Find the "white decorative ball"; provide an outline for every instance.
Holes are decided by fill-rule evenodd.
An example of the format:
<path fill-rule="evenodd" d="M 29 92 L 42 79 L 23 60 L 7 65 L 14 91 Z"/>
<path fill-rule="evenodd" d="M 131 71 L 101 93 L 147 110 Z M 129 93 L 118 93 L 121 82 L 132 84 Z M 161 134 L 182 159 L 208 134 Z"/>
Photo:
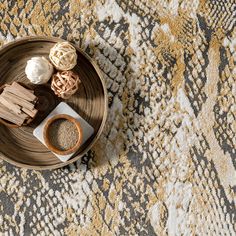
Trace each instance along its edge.
<path fill-rule="evenodd" d="M 59 42 L 55 44 L 50 50 L 49 58 L 55 68 L 61 71 L 67 71 L 73 69 L 77 63 L 77 55 L 76 50 L 70 43 L 66 42 Z"/>
<path fill-rule="evenodd" d="M 48 82 L 52 75 L 53 71 L 53 67 L 51 63 L 44 57 L 32 57 L 31 59 L 27 61 L 27 64 L 25 70 L 27 77 L 33 84 L 43 84 Z"/>

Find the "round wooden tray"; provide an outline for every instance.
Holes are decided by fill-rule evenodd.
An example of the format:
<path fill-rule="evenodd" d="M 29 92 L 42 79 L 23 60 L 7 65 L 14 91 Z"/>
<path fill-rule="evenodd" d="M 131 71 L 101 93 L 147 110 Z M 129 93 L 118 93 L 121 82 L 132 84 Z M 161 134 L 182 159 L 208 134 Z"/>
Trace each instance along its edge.
<path fill-rule="evenodd" d="M 61 100 L 55 96 L 48 85 L 35 86 L 29 83 L 24 72 L 27 60 L 34 56 L 43 56 L 47 58 L 51 47 L 56 43 L 63 40 L 58 38 L 48 37 L 26 37 L 7 44 L 0 49 L 0 85 L 14 81 L 22 82 L 35 89 L 35 93 L 39 98 L 39 105 L 38 103 L 39 114 L 33 122 L 29 126 L 25 126 L 18 128 L 10 128 L 0 124 L 0 158 L 16 166 L 39 170 L 48 169 L 54 169 L 62 167 L 74 162 L 83 156 L 94 144 L 100 135 L 104 127 L 107 114 L 107 95 L 105 85 L 100 72 L 93 60 L 86 54 L 74 45 L 77 51 L 78 56 L 77 65 L 73 70 L 78 73 L 81 81 L 80 86 L 76 94 L 69 99 L 64 101 L 76 111 L 94 128 L 95 132 L 93 136 L 84 144 L 80 148 L 75 156 L 66 162 L 62 162 L 55 156 L 41 143 L 33 135 L 33 130 L 55 107 Z"/>

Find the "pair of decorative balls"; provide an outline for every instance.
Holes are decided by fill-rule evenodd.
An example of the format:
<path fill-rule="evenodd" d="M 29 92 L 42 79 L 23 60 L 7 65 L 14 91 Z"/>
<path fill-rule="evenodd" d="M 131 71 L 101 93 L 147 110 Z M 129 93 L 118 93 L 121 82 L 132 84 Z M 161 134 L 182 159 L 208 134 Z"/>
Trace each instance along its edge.
<path fill-rule="evenodd" d="M 51 63 L 44 57 L 34 57 L 27 61 L 27 64 L 25 70 L 28 79 L 34 84 L 43 84 L 47 83 L 50 79 L 52 77 L 51 87 L 55 94 L 63 99 L 67 99 L 77 91 L 80 82 L 79 77 L 77 74 L 71 71 L 77 63 L 77 56 L 76 49 L 72 45 L 67 42 L 59 42 L 54 45 L 51 49 L 49 54 L 49 58 Z M 59 71 L 55 74 L 53 74 L 54 69 L 53 66 Z"/>

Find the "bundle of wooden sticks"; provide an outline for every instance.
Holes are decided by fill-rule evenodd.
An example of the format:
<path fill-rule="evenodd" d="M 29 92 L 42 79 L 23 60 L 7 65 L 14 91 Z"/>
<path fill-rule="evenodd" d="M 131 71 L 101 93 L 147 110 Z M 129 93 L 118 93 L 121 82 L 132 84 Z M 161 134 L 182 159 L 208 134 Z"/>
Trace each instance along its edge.
<path fill-rule="evenodd" d="M 34 108 L 37 101 L 37 98 L 32 90 L 27 89 L 16 82 L 14 82 L 10 85 L 5 85 L 4 89 L 0 95 L 0 118 L 4 119 L 13 123 L 20 126 L 28 120 L 34 118 L 38 110 Z"/>

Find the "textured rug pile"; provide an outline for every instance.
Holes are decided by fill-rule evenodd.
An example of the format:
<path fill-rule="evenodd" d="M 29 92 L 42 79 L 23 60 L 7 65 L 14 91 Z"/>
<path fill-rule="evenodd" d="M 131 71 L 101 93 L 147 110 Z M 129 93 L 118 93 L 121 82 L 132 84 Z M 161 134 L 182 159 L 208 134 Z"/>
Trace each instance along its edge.
<path fill-rule="evenodd" d="M 1 0 L 0 5 L 0 45 L 27 35 L 44 35 L 60 37 L 75 43 L 90 55 L 97 63 L 103 74 L 109 94 L 109 113 L 106 127 L 101 137 L 92 150 L 80 161 L 62 169 L 41 172 L 19 169 L 0 160 L 0 235 L 81 235 L 85 236 L 134 235 L 236 235 L 236 80 L 235 76 L 236 50 L 236 5 L 235 0 L 152 0 L 98 0 L 59 1 L 55 0 L 13 1 Z"/>

